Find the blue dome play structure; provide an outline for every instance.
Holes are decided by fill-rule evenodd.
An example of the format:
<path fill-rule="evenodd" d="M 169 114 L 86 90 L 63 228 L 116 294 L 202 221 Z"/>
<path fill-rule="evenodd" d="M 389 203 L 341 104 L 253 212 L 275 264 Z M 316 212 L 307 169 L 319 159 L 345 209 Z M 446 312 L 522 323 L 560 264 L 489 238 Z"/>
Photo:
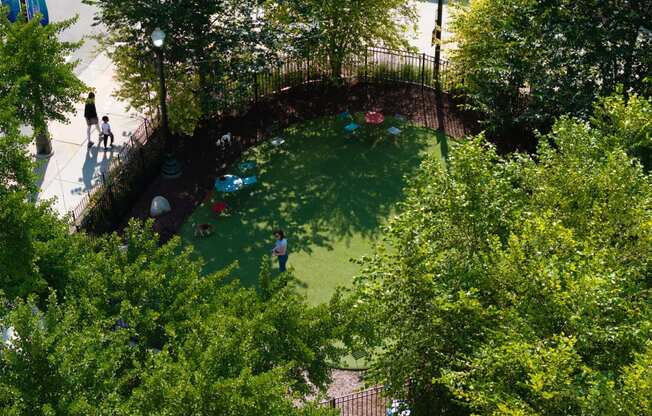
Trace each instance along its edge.
<path fill-rule="evenodd" d="M 24 13 L 27 19 L 31 20 L 35 18 L 40 14 L 40 25 L 47 25 L 49 22 L 49 17 L 46 0 L 1 0 L 3 6 L 8 7 L 8 18 L 11 22 L 15 22 L 20 14 Z"/>

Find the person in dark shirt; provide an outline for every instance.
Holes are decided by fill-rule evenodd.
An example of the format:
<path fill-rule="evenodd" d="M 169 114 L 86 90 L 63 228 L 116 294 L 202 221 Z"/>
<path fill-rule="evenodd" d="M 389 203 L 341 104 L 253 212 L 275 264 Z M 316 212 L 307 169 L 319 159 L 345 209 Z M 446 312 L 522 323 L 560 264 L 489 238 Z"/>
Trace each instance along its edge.
<path fill-rule="evenodd" d="M 94 142 L 91 141 L 91 130 L 93 125 L 96 127 L 101 138 L 101 131 L 99 126 L 99 122 L 97 112 L 95 105 L 95 95 L 93 92 L 89 92 L 85 105 L 84 114 L 87 124 L 87 139 L 89 148 L 93 146 Z"/>

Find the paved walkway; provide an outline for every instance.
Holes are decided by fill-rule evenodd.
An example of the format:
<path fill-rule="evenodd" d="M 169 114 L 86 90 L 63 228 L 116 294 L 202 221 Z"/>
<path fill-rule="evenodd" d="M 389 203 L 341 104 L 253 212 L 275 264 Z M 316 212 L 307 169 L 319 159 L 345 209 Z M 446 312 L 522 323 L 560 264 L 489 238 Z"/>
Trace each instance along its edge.
<path fill-rule="evenodd" d="M 85 194 L 101 180 L 101 173 L 107 169 L 111 158 L 116 157 L 123 143 L 128 140 L 130 132 L 136 129 L 140 122 L 136 115 L 127 113 L 127 105 L 111 96 L 117 84 L 114 78 L 114 66 L 106 54 L 96 54 L 95 49 L 96 43 L 89 39 L 71 58 L 81 60 L 75 72 L 82 81 L 95 90 L 97 111 L 100 118 L 107 114 L 115 136 L 115 148 L 105 151 L 95 146 L 88 151 L 86 137 L 86 124 L 83 116 L 84 102 L 76 104 L 75 113 L 68 115 L 70 124 L 51 122 L 48 127 L 51 135 L 54 155 L 46 160 L 37 160 L 37 173 L 41 190 L 38 196 L 39 200 L 54 198 L 54 208 L 60 215 L 64 215 L 74 209 Z M 102 28 L 92 27 L 93 7 L 81 4 L 81 0 L 61 0 L 52 4 L 50 14 L 52 21 L 60 21 L 79 13 L 79 19 L 75 26 L 63 33 L 60 39 L 70 41 L 76 41 L 89 34 L 99 33 Z M 98 134 L 96 128 L 92 133 L 92 140 L 97 144 Z M 36 153 L 33 146 L 31 152 Z"/>
<path fill-rule="evenodd" d="M 117 155 L 123 145 L 129 138 L 129 133 L 135 130 L 141 121 L 136 116 L 127 113 L 125 104 L 111 96 L 114 86 L 114 68 L 108 57 L 104 53 L 92 61 L 79 76 L 82 81 L 96 89 L 96 105 L 99 116 L 108 115 L 115 137 L 115 147 L 107 150 L 98 147 L 98 133 L 95 128 L 91 134 L 91 139 L 97 144 L 90 149 L 87 148 L 86 125 L 83 115 L 84 103 L 79 103 L 76 107 L 76 113 L 70 115 L 70 124 L 54 123 L 48 124 L 55 155 L 45 160 L 37 160 L 41 191 L 38 196 L 38 200 L 55 198 L 54 207 L 59 214 L 64 215 L 75 208 L 84 195 L 101 180 L 101 173 L 106 171 L 110 160 Z"/>

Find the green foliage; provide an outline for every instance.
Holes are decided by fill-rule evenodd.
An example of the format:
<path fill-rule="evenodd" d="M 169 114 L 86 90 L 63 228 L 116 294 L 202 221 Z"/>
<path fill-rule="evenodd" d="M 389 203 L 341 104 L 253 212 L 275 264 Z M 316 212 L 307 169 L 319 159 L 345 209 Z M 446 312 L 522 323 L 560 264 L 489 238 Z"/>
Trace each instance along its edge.
<path fill-rule="evenodd" d="M 625 147 L 630 155 L 639 159 L 647 171 L 652 170 L 652 100 L 632 93 L 626 102 L 621 95 L 616 94 L 599 100 L 595 107 L 594 114 L 591 120 L 592 125 L 599 129 L 605 134 L 613 137 L 615 142 L 620 143 Z"/>
<path fill-rule="evenodd" d="M 26 149 L 29 142 L 29 138 L 19 135 L 17 127 L 17 121 L 12 115 L 9 119 L 0 114 L 0 123 L 3 123 L 6 119 L 8 124 L 14 124 L 3 129 L 0 125 L 0 159 L 0 197 L 4 196 L 12 192 L 20 190 L 33 190 L 33 166 L 29 157 Z"/>
<path fill-rule="evenodd" d="M 127 46 L 118 46 L 111 56 L 116 66 L 117 77 L 120 81 L 120 87 L 116 92 L 116 96 L 151 119 L 157 118 L 159 109 L 159 98 L 158 93 L 159 81 L 156 62 L 137 54 L 133 47 Z M 199 90 L 197 77 L 187 74 L 174 65 L 166 65 L 166 85 L 168 97 L 169 128 L 172 132 L 191 136 L 201 116 L 201 110 L 198 96 L 195 92 Z"/>
<path fill-rule="evenodd" d="M 501 157 L 481 137 L 455 148 L 445 166 L 434 159 L 426 162 L 411 184 L 402 212 L 387 227 L 388 243 L 363 263 L 365 268 L 351 293 L 342 292 L 332 301 L 343 324 L 351 333 L 346 341 L 353 350 L 367 350 L 374 361 L 372 375 L 396 396 L 412 400 L 415 413 L 545 415 L 622 414 L 623 409 L 642 409 L 629 414 L 644 414 L 649 408 L 649 340 L 652 335 L 651 271 L 652 245 L 652 183 L 639 164 L 622 150 L 630 129 L 597 127 L 564 117 L 541 139 L 536 159 L 523 154 Z M 634 114 L 640 103 L 632 103 Z"/>
<path fill-rule="evenodd" d="M 202 264 L 191 251 L 182 249 L 178 238 L 160 246 L 150 224 L 131 223 L 122 236 L 112 235 L 92 239 L 84 234 L 70 234 L 67 222 L 56 217 L 47 204 L 30 202 L 30 194 L 35 188 L 24 140 L 11 129 L 17 123 L 0 112 L 0 125 L 9 129 L 0 139 L 0 288 L 0 331 L 13 330 L 14 337 L 0 343 L 0 415 L 98 415 L 102 414 L 131 415 L 165 414 L 170 415 L 325 415 L 333 413 L 310 402 L 298 409 L 294 404 L 313 387 L 323 388 L 329 380 L 329 363 L 339 361 L 342 351 L 334 346 L 335 324 L 325 306 L 309 307 L 296 290 L 294 279 L 288 273 L 274 279 L 267 264 L 261 271 L 261 280 L 268 282 L 265 292 L 241 288 L 237 281 L 226 284 L 232 267 L 207 276 L 201 276 Z"/>
<path fill-rule="evenodd" d="M 649 343 L 645 351 L 636 355 L 633 363 L 624 369 L 623 376 L 624 381 L 622 390 L 623 398 L 623 408 L 626 415 L 635 415 L 652 414 L 652 343 Z"/>
<path fill-rule="evenodd" d="M 381 45 L 392 48 L 409 47 L 404 36 L 409 29 L 413 27 L 416 17 L 414 6 L 405 0 L 365 0 L 361 1 L 341 0 L 292 0 L 283 2 L 268 2 L 267 13 L 283 27 L 286 31 L 294 52 L 303 57 L 309 56 L 312 61 L 322 60 L 325 66 L 329 66 L 332 76 L 336 78 L 340 77 L 348 56 L 360 54 L 367 46 L 377 46 Z"/>
<path fill-rule="evenodd" d="M 201 277 L 201 263 L 195 260 L 189 250 L 182 250 L 178 238 L 160 247 L 150 226 L 133 222 L 125 233 L 124 240 L 115 235 L 94 239 L 66 236 L 60 244 L 74 247 L 76 259 L 67 263 L 64 285 L 47 297 L 0 301 L 0 327 L 14 327 L 17 338 L 0 349 L 0 408 L 3 414 L 120 414 L 128 415 L 170 414 L 323 415 L 331 412 L 308 405 L 299 410 L 292 401 L 309 390 L 309 383 L 320 388 L 329 380 L 328 362 L 339 359 L 340 351 L 332 346 L 334 326 L 325 307 L 308 307 L 303 298 L 297 295 L 291 279 L 277 281 L 269 276 L 269 269 L 263 271 L 270 284 L 264 296 L 251 289 L 241 289 L 238 282 L 224 283 L 231 269 Z M 41 269 L 44 273 L 50 268 L 45 264 Z"/>
<path fill-rule="evenodd" d="M 59 288 L 62 270 L 69 259 L 67 246 L 61 242 L 68 239 L 68 228 L 55 218 L 47 204 L 34 205 L 28 201 L 36 191 L 33 172 L 34 166 L 26 150 L 29 139 L 19 135 L 17 130 L 18 122 L 14 115 L 7 112 L 0 112 L 0 224 L 0 290 L 10 296 L 24 296 L 30 293 L 47 294 L 47 287 Z"/>
<path fill-rule="evenodd" d="M 652 62 L 652 37 L 640 35 L 639 30 L 652 20 L 652 11 L 644 2 L 636 1 L 559 0 L 553 1 L 525 0 L 511 0 L 500 2 L 480 0 L 460 9 L 452 23 L 458 49 L 453 52 L 453 59 L 466 75 L 466 86 L 474 108 L 484 113 L 488 127 L 493 132 L 506 132 L 515 126 L 526 125 L 532 128 L 549 128 L 556 117 L 568 113 L 578 116 L 589 116 L 595 97 L 612 94 L 619 84 L 624 84 L 624 92 L 642 90 L 644 77 L 649 74 Z"/>
<path fill-rule="evenodd" d="M 110 49 L 122 84 L 117 95 L 128 101 L 134 108 L 152 114 L 158 106 L 158 90 L 159 86 L 155 54 L 150 36 L 157 26 L 167 34 L 162 48 L 169 91 L 169 113 L 171 129 L 178 133 L 192 133 L 200 118 L 225 108 L 224 103 L 234 91 L 233 83 L 237 80 L 248 88 L 254 77 L 247 76 L 275 59 L 277 32 L 269 20 L 260 18 L 260 5 L 258 0 L 233 0 L 209 2 L 182 1 L 167 3 L 151 0 L 136 2 L 129 0 L 84 0 L 99 8 L 98 20 L 110 30 L 110 35 L 101 42 Z"/>
<path fill-rule="evenodd" d="M 79 43 L 62 42 L 58 40 L 58 35 L 75 23 L 76 18 L 41 26 L 37 18 L 30 21 L 19 19 L 13 24 L 4 15 L 0 20 L 0 96 L 13 98 L 11 103 L 19 121 L 31 125 L 36 132 L 46 132 L 46 121 L 51 120 L 66 121 L 66 114 L 71 112 L 86 86 L 72 73 L 77 61 L 67 62 L 66 58 L 79 47 Z"/>

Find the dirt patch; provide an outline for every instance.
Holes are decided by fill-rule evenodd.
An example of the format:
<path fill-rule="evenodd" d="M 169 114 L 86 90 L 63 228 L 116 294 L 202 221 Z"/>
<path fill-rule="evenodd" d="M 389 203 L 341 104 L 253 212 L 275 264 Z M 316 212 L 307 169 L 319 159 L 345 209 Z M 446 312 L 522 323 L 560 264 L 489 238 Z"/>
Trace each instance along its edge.
<path fill-rule="evenodd" d="M 318 117 L 336 114 L 346 110 L 353 112 L 375 110 L 391 115 L 400 114 L 418 125 L 440 130 L 450 136 L 459 138 L 479 132 L 475 115 L 458 110 L 458 103 L 447 94 L 411 85 L 391 84 L 360 84 L 339 87 L 316 83 L 283 91 L 269 97 L 244 114 L 223 115 L 205 122 L 192 138 L 181 141 L 177 156 L 183 167 L 183 175 L 177 179 L 164 179 L 158 176 L 141 195 L 121 223 L 119 230 L 123 229 L 131 217 L 143 219 L 148 217 L 149 206 L 153 197 L 160 195 L 168 199 L 172 207 L 172 212 L 155 220 L 153 229 L 160 234 L 163 243 L 175 235 L 185 220 L 205 198 L 208 192 L 212 190 L 215 179 L 248 148 L 274 136 L 279 131 L 291 124 L 298 123 Z M 231 132 L 234 138 L 230 143 L 219 145 L 215 141 L 227 132 Z"/>

